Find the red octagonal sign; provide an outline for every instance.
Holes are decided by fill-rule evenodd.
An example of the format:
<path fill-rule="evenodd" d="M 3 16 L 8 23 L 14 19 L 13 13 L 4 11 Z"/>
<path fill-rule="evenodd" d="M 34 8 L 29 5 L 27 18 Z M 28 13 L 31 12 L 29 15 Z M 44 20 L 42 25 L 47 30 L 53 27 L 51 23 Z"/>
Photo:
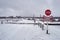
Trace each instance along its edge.
<path fill-rule="evenodd" d="M 48 17 L 51 13 L 51 10 L 47 9 L 45 12 L 45 13 Z"/>

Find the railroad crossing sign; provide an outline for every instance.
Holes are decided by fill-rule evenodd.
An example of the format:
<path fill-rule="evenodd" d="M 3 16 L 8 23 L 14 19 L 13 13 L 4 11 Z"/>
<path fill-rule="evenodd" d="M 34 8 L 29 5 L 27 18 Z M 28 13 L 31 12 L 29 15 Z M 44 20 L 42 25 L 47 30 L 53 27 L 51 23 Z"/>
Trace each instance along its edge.
<path fill-rule="evenodd" d="M 43 22 L 46 21 L 52 22 L 53 20 L 53 16 L 52 15 L 50 16 L 43 15 Z"/>

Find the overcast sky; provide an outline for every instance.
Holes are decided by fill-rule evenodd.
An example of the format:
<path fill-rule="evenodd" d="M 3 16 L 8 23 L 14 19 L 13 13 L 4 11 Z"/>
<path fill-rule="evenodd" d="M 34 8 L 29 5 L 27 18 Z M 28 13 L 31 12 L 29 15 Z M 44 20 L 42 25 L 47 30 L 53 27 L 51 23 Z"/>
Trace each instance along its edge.
<path fill-rule="evenodd" d="M 41 15 L 39 14 L 44 15 L 44 11 L 47 9 L 50 9 L 52 11 L 52 15 L 55 16 L 60 16 L 60 0 L 0 0 L 0 16 L 31 16 L 36 15 L 34 16 L 39 16 Z"/>

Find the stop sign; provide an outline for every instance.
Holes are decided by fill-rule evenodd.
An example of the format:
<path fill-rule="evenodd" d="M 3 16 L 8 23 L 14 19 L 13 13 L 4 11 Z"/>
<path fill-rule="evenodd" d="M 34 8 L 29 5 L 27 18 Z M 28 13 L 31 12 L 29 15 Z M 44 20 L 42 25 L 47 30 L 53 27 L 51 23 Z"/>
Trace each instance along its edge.
<path fill-rule="evenodd" d="M 48 17 L 51 13 L 51 10 L 47 9 L 45 12 L 45 13 Z"/>

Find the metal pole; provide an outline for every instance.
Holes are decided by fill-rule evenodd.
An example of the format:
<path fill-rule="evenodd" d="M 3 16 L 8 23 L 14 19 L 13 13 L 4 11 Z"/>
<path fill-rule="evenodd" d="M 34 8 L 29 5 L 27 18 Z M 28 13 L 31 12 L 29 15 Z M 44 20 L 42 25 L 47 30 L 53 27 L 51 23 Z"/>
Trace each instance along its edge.
<path fill-rule="evenodd" d="M 48 20 L 47 23 L 47 27 L 46 34 L 48 34 Z"/>

